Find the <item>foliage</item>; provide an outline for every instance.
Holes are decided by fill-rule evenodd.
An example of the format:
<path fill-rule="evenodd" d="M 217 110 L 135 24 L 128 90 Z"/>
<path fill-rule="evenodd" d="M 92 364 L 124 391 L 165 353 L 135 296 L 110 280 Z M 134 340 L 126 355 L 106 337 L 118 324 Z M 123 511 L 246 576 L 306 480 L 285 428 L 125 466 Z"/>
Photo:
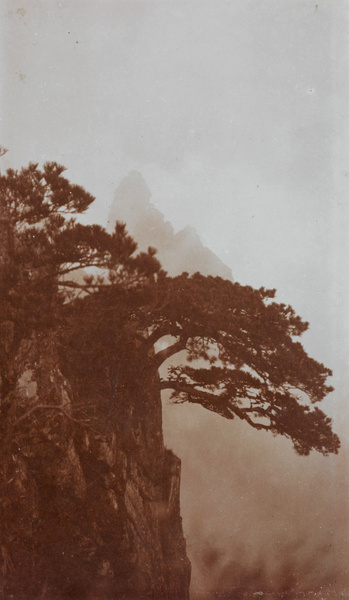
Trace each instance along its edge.
<path fill-rule="evenodd" d="M 95 463 L 100 466 L 97 441 L 94 436 L 94 420 L 88 415 L 83 400 L 72 401 L 71 387 L 61 373 L 57 353 L 58 339 L 71 329 L 71 307 L 77 305 L 78 299 L 93 297 L 100 289 L 135 289 L 155 280 L 161 269 L 153 251 L 136 253 L 137 247 L 123 225 L 118 222 L 112 235 L 99 226 L 85 226 L 78 222 L 77 215 L 87 209 L 93 200 L 92 196 L 63 177 L 63 168 L 51 162 L 40 169 L 34 164 L 18 172 L 10 170 L 0 178 L 0 422 L 0 519 L 1 525 L 0 598 L 62 598 L 73 597 L 67 590 L 80 582 L 84 590 L 98 582 L 102 546 L 115 557 L 119 568 L 123 565 L 120 546 L 123 529 L 122 519 L 115 525 L 110 516 L 109 488 L 101 487 L 101 474 L 91 468 Z M 86 438 L 94 449 L 86 460 Z M 86 539 L 93 542 L 86 550 Z"/>
<path fill-rule="evenodd" d="M 331 371 L 307 355 L 298 338 L 309 326 L 296 315 L 291 307 L 275 303 L 275 290 L 255 289 L 215 277 L 205 277 L 197 273 L 191 277 L 185 274 L 175 278 L 163 276 L 141 291 L 128 290 L 122 299 L 120 293 L 110 289 L 80 302 L 75 314 L 70 340 L 64 347 L 69 349 L 70 377 L 73 381 L 78 368 L 80 382 L 85 382 L 85 390 L 104 387 L 109 380 L 108 394 L 113 394 L 112 374 L 118 369 L 119 384 L 118 393 L 123 394 L 122 387 L 141 376 L 140 368 L 155 372 L 169 359 L 177 355 L 167 369 L 167 377 L 160 379 L 158 384 L 161 390 L 171 390 L 173 401 L 196 403 L 229 419 L 240 418 L 257 430 L 265 430 L 291 438 L 297 453 L 307 455 L 313 449 L 326 454 L 339 451 L 339 439 L 331 430 L 331 420 L 316 406 L 333 388 L 325 383 Z M 97 329 L 99 334 L 98 351 L 93 343 Z M 131 360 L 136 351 L 137 363 Z"/>
<path fill-rule="evenodd" d="M 112 236 L 99 226 L 82 226 L 72 216 L 87 209 L 94 199 L 79 186 L 72 185 L 62 176 L 63 168 L 50 162 L 41 170 L 34 164 L 18 173 L 10 170 L 0 178 L 2 225 L 7 237 L 7 250 L 2 252 L 2 325 L 14 323 L 14 339 L 26 336 L 37 327 L 52 327 L 59 333 L 62 365 L 77 393 L 96 401 L 100 397 L 111 410 L 134 385 L 153 386 L 154 395 L 160 389 L 171 389 L 174 401 L 196 403 L 229 419 L 240 418 L 257 430 L 267 430 L 290 438 L 297 452 L 306 455 L 313 449 L 326 454 L 338 451 L 339 441 L 331 428 L 331 421 L 316 405 L 333 389 L 325 383 L 331 371 L 308 356 L 298 339 L 308 326 L 296 315 L 291 307 L 274 302 L 275 290 L 255 289 L 218 278 L 184 274 L 171 279 L 163 272 L 153 250 L 135 255 L 136 244 L 127 234 L 124 225 L 117 224 Z M 161 365 L 176 354 L 165 379 L 157 375 Z M 3 381 L 6 380 L 6 360 L 2 360 Z M 8 352 L 3 338 L 2 357 Z M 88 270 L 81 279 L 81 269 Z"/>
<path fill-rule="evenodd" d="M 64 311 L 64 304 L 81 294 L 90 294 L 109 283 L 125 287 L 141 285 L 144 280 L 152 278 L 161 269 L 152 249 L 147 253 L 135 253 L 137 245 L 126 232 L 125 225 L 117 223 L 113 234 L 109 234 L 99 225 L 85 226 L 76 221 L 76 215 L 85 211 L 95 199 L 81 187 L 72 184 L 63 176 L 64 168 L 54 163 L 46 163 L 41 171 L 36 164 L 31 164 L 19 172 L 11 170 L 0 176 L 0 287 L 1 291 L 0 308 L 0 332 L 3 336 L 1 348 L 2 378 L 6 378 L 6 358 L 17 349 L 21 339 L 29 336 L 32 331 L 58 324 Z"/>

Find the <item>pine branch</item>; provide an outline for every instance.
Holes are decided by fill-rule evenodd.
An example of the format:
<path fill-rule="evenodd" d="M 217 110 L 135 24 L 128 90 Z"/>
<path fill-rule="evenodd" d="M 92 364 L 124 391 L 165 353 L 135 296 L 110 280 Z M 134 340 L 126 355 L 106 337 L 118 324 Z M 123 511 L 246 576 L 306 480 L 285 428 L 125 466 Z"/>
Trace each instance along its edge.
<path fill-rule="evenodd" d="M 181 351 L 186 349 L 186 343 L 181 338 L 180 340 L 160 351 L 155 354 L 154 361 L 157 368 L 161 366 L 167 359 Z"/>
<path fill-rule="evenodd" d="M 247 413 L 245 409 L 240 408 L 234 404 L 232 404 L 232 400 L 224 396 L 200 390 L 189 384 L 177 381 L 165 380 L 160 381 L 160 390 L 171 389 L 177 392 L 188 394 L 188 401 L 194 403 L 202 404 L 202 406 L 211 411 L 219 414 L 229 419 L 233 419 L 236 415 L 242 420 L 247 421 L 253 428 L 260 430 L 270 430 L 273 426 L 254 422 Z"/>

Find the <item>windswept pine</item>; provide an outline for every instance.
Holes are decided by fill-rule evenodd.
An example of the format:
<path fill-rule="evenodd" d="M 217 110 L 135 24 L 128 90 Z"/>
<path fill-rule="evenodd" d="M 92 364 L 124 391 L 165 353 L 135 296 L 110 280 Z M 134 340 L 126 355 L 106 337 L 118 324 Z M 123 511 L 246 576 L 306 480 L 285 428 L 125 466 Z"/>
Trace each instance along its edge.
<path fill-rule="evenodd" d="M 174 403 L 192 402 L 231 420 L 239 418 L 254 428 L 288 437 L 299 454 L 307 455 L 312 449 L 325 454 L 338 453 L 339 441 L 328 418 L 316 405 L 333 389 L 326 383 L 331 371 L 307 355 L 298 339 L 308 327 L 289 306 L 275 302 L 275 290 L 255 289 L 216 277 L 198 274 L 169 277 L 158 262 L 154 248 L 139 253 L 124 224 L 117 222 L 111 235 L 98 225 L 83 225 L 76 219 L 94 200 L 82 187 L 70 184 L 60 166 L 50 162 L 41 169 L 34 163 L 18 172 L 11 170 L 0 177 L 0 279 L 1 283 L 0 320 L 1 401 L 0 441 L 1 597 L 21 600 L 87 598 L 187 600 L 190 572 L 182 530 L 179 507 L 180 461 L 163 445 L 160 390 L 171 390 Z M 164 377 L 164 362 L 169 366 Z"/>

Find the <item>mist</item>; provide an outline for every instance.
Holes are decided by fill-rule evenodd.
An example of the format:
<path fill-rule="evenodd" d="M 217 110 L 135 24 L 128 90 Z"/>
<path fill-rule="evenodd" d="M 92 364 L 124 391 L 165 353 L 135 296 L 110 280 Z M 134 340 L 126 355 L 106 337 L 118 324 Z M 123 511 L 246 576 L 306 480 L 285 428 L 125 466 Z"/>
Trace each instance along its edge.
<path fill-rule="evenodd" d="M 322 403 L 343 443 L 338 457 L 297 457 L 287 441 L 250 429 L 237 421 L 227 422 L 197 407 L 171 405 L 164 394 L 164 424 L 166 443 L 182 458 L 182 515 L 192 566 L 192 600 L 214 591 L 231 595 L 243 590 L 332 589 L 334 598 L 348 586 L 348 472 L 349 390 L 348 245 L 349 4 L 343 0 L 236 0 L 229 2 L 187 0 L 5 0 L 0 6 L 2 39 L 0 143 L 10 150 L 2 159 L 1 169 L 19 168 L 31 162 L 55 161 L 67 167 L 67 177 L 97 197 L 88 222 L 124 221 L 141 248 L 156 246 L 165 269 L 173 275 L 183 271 L 219 275 L 256 287 L 277 288 L 277 301 L 289 303 L 311 326 L 302 339 L 309 354 L 333 370 L 334 392 Z"/>
<path fill-rule="evenodd" d="M 349 552 L 348 517 L 349 513 L 348 482 L 349 447 L 344 435 L 339 455 L 327 457 L 314 453 L 307 457 L 297 456 L 288 440 L 255 430 L 238 420 L 228 421 L 197 406 L 172 404 L 167 394 L 163 393 L 164 442 L 182 458 L 181 509 L 188 554 L 192 564 L 191 599 L 210 598 L 210 594 L 222 594 L 224 598 L 236 598 L 238 592 L 328 591 L 334 597 L 349 586 L 348 556 Z M 213 253 L 203 246 L 197 233 L 191 228 L 175 233 L 174 228 L 151 202 L 151 193 L 140 173 L 132 172 L 118 185 L 107 224 L 111 229 L 116 218 L 126 222 L 140 249 L 155 246 L 164 267 L 172 275 L 179 274 L 182 270 L 232 278 L 232 274 Z"/>

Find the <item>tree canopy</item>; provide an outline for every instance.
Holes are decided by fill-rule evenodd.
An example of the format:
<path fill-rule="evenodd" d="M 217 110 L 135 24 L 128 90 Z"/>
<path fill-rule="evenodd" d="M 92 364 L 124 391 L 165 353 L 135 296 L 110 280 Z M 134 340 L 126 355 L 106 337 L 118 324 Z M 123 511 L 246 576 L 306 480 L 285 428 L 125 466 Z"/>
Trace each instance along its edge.
<path fill-rule="evenodd" d="M 0 306 L 1 322 L 10 321 L 14 324 L 16 340 L 46 322 L 52 325 L 52 320 L 60 315 L 62 306 L 81 292 L 89 294 L 103 286 L 105 282 L 129 286 L 151 277 L 161 268 L 152 249 L 147 253 L 134 254 L 137 246 L 127 233 L 124 225 L 117 223 L 113 235 L 108 234 L 100 225 L 83 225 L 76 221 L 76 215 L 84 213 L 95 199 L 80 186 L 71 184 L 63 175 L 65 169 L 55 163 L 46 163 L 41 171 L 36 164 L 32 164 L 18 172 L 11 169 L 4 175 L 0 175 L 0 208 L 1 212 L 0 227 L 1 240 L 0 259 L 1 294 Z M 75 274 L 83 269 L 87 269 L 83 280 Z M 89 271 L 99 269 L 99 274 L 95 278 Z"/>
<path fill-rule="evenodd" d="M 338 453 L 339 441 L 330 420 L 316 405 L 333 389 L 326 382 L 332 371 L 307 355 L 299 339 L 308 326 L 289 306 L 275 302 L 275 290 L 255 289 L 215 277 L 183 274 L 172 279 L 163 271 L 152 248 L 146 253 L 140 252 L 123 224 L 117 223 L 113 234 L 108 234 L 102 227 L 81 225 L 74 216 L 88 209 L 94 198 L 80 187 L 69 183 L 63 176 L 64 168 L 49 162 L 40 170 L 36 164 L 18 172 L 10 170 L 0 178 L 2 244 L 0 258 L 2 288 L 1 309 L 1 331 L 12 330 L 10 344 L 8 334 L 2 334 L 1 367 L 4 394 L 8 383 L 8 363 L 11 352 L 20 339 L 39 327 L 56 329 L 62 352 L 62 365 L 76 389 L 90 390 L 91 397 L 107 396 L 109 405 L 115 403 L 134 385 L 152 385 L 156 394 L 160 390 L 171 389 L 173 401 L 195 403 L 228 419 L 241 419 L 257 430 L 265 430 L 288 437 L 299 454 L 307 455 L 313 449 L 325 454 Z M 160 366 L 176 354 L 175 362 L 169 362 L 166 378 L 158 374 Z"/>

